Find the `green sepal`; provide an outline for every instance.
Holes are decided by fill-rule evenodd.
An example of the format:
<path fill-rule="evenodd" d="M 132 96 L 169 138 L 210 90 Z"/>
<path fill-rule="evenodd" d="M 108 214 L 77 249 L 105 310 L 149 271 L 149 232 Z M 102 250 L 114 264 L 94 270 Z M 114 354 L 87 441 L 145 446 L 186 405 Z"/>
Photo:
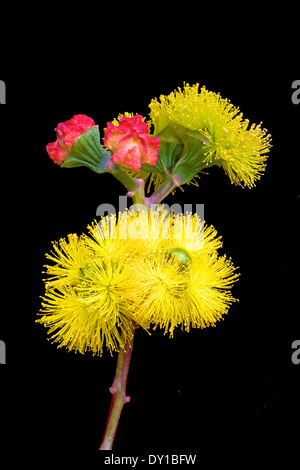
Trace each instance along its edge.
<path fill-rule="evenodd" d="M 170 175 L 181 155 L 183 150 L 183 144 L 177 141 L 168 142 L 161 139 L 160 144 L 160 148 L 158 154 L 158 160 L 155 166 L 147 165 L 149 164 L 142 165 L 141 170 L 151 173 L 152 172 L 160 173 L 164 177 Z"/>
<path fill-rule="evenodd" d="M 184 126 L 170 119 L 167 113 L 166 113 L 161 110 L 159 116 L 155 117 L 153 125 L 154 125 L 154 130 L 153 135 L 160 138 L 161 140 L 170 141 L 182 141 L 182 138 L 188 129 Z"/>
<path fill-rule="evenodd" d="M 201 131 L 188 131 L 186 135 L 184 147 L 181 158 L 178 161 L 172 172 L 172 176 L 177 178 L 181 185 L 189 182 L 203 169 L 216 164 L 216 162 L 208 161 L 207 157 L 210 150 L 210 146 L 208 141 Z"/>
<path fill-rule="evenodd" d="M 92 127 L 86 132 L 77 138 L 72 147 L 70 152 L 61 165 L 61 167 L 70 168 L 82 166 L 85 166 L 89 168 L 93 171 L 100 174 L 106 172 L 106 166 L 109 161 L 111 161 L 111 154 L 100 145 L 100 133 L 97 125 Z"/>
<path fill-rule="evenodd" d="M 161 131 L 156 137 L 160 138 L 161 141 L 178 143 L 182 143 L 182 142 L 179 136 L 183 134 L 183 131 L 186 132 L 186 129 L 179 125 L 170 122 L 171 125 L 168 126 Z"/>

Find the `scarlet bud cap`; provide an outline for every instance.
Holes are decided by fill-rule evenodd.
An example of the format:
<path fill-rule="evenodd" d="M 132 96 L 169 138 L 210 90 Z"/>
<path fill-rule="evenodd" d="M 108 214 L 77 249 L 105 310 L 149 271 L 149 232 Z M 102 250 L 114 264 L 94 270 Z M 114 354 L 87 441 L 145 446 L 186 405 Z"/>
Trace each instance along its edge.
<path fill-rule="evenodd" d="M 155 166 L 158 159 L 158 152 L 160 145 L 160 138 L 148 136 L 149 130 L 148 124 L 143 121 L 143 116 L 139 115 L 131 117 L 122 117 L 118 125 L 114 125 L 113 123 L 107 123 L 107 127 L 104 136 L 104 145 L 113 152 L 112 157 L 113 161 L 124 168 L 135 171 L 140 171 L 142 164 L 148 164 L 152 166 Z"/>
<path fill-rule="evenodd" d="M 79 115 L 74 115 L 71 119 L 57 125 L 55 129 L 57 137 L 56 141 L 47 145 L 46 148 L 50 158 L 52 159 L 55 164 L 61 165 L 67 156 L 70 152 L 73 145 L 78 138 L 80 136 L 86 132 L 92 127 L 96 125 L 93 119 L 83 114 L 77 114 Z"/>

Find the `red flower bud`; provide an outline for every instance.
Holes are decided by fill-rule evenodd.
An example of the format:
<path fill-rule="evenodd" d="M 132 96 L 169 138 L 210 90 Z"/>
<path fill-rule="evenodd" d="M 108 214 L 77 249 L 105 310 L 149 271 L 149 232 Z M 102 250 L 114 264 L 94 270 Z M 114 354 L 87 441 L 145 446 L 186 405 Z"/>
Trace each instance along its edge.
<path fill-rule="evenodd" d="M 56 164 L 60 165 L 64 160 L 68 154 L 69 154 L 74 143 L 78 137 L 86 132 L 96 124 L 93 119 L 83 114 L 79 114 L 74 116 L 69 120 L 59 124 L 55 130 L 57 134 L 57 140 L 53 143 L 49 143 L 46 147 L 48 153 L 50 157 Z"/>
<path fill-rule="evenodd" d="M 155 137 L 151 137 L 148 135 L 149 131 L 148 124 L 143 122 L 143 118 L 140 114 L 133 117 L 121 117 L 119 125 L 116 126 L 111 123 L 107 123 L 107 128 L 105 131 L 105 136 L 104 145 L 109 149 L 113 151 L 112 160 L 116 163 L 125 168 L 137 171 L 141 168 L 142 164 L 148 164 L 152 166 L 155 166 L 158 159 L 158 152 L 160 144 L 160 139 Z"/>

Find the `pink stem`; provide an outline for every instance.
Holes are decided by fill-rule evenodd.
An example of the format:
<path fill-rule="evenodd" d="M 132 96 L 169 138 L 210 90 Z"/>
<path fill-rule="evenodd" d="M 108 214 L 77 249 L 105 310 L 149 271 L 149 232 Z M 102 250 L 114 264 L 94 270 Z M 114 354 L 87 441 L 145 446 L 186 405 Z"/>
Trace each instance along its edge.
<path fill-rule="evenodd" d="M 126 386 L 133 344 L 132 342 L 126 346 L 126 349 L 119 350 L 116 372 L 113 383 L 109 390 L 112 394 L 110 409 L 104 434 L 99 450 L 111 450 L 112 448 L 119 421 L 124 404 L 130 402 L 130 397 L 126 395 Z"/>

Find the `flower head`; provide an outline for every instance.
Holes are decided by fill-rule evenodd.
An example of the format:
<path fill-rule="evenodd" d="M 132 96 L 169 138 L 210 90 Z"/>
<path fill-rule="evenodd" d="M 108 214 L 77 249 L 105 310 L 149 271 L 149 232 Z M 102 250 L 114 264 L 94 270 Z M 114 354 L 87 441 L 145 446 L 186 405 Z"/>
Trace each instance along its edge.
<path fill-rule="evenodd" d="M 53 143 L 49 143 L 46 147 L 48 153 L 50 157 L 56 164 L 61 165 L 67 156 L 70 152 L 73 145 L 79 136 L 80 136 L 86 132 L 96 124 L 93 119 L 83 114 L 79 114 L 74 116 L 70 119 L 62 123 L 59 123 L 55 130 L 57 134 L 57 140 Z"/>
<path fill-rule="evenodd" d="M 43 299 L 39 322 L 48 328 L 51 339 L 61 346 L 83 353 L 88 350 L 101 356 L 104 344 L 110 352 L 125 348 L 132 338 L 134 328 L 138 325 L 149 331 L 150 326 L 163 328 L 172 335 L 177 325 L 189 331 L 190 327 L 204 327 L 215 324 L 228 310 L 234 300 L 230 289 L 238 277 L 230 259 L 217 255 L 222 243 L 213 227 L 207 227 L 196 214 L 174 215 L 160 206 L 159 211 L 124 212 L 119 214 L 118 221 L 114 215 L 103 217 L 99 223 L 93 223 L 88 227 L 89 233 L 80 237 L 73 235 L 54 244 L 54 251 L 47 256 L 54 264 L 47 267 L 46 289 Z"/>
<path fill-rule="evenodd" d="M 84 353 L 90 350 L 93 354 L 102 355 L 104 344 L 111 353 L 125 347 L 125 342 L 129 342 L 133 335 L 133 325 L 129 317 L 119 312 L 119 304 L 114 296 L 110 294 L 109 285 L 114 272 L 115 275 L 115 283 L 111 290 L 112 294 L 124 286 L 124 279 L 119 270 L 114 271 L 112 266 L 107 273 L 105 268 L 95 265 L 90 274 L 93 278 L 93 286 L 98 288 L 93 297 L 90 292 L 67 285 L 47 289 L 43 298 L 41 313 L 41 318 L 37 321 L 47 327 L 50 338 L 53 342 L 58 343 L 58 347 L 65 347 L 70 351 Z M 120 299 L 119 291 L 116 297 Z"/>
<path fill-rule="evenodd" d="M 88 266 L 92 259 L 91 253 L 81 238 L 76 234 L 71 234 L 65 239 L 60 239 L 59 242 L 53 242 L 53 248 L 52 252 L 46 254 L 46 258 L 53 262 L 53 264 L 45 265 L 47 277 L 46 281 L 47 286 L 52 286 L 67 285 L 76 286 L 80 281 L 84 272 L 84 269 Z"/>
<path fill-rule="evenodd" d="M 175 250 L 170 255 L 168 251 L 155 253 L 150 257 L 146 258 L 137 267 L 134 274 L 134 281 L 132 291 L 134 308 L 137 312 L 136 322 L 141 318 L 147 317 L 150 324 L 164 328 L 172 337 L 174 329 L 178 326 L 187 331 L 191 328 L 201 328 L 212 326 L 227 313 L 230 305 L 235 300 L 230 290 L 237 277 L 235 269 L 230 260 L 225 257 L 220 257 L 215 253 L 188 253 L 188 263 L 182 260 L 182 250 Z M 175 253 L 179 251 L 180 257 Z"/>
<path fill-rule="evenodd" d="M 174 329 L 178 326 L 188 331 L 192 327 L 202 328 L 213 325 L 227 313 L 230 305 L 236 300 L 231 293 L 231 289 L 238 276 L 236 269 L 229 258 L 218 255 L 218 250 L 222 245 L 221 239 L 213 227 L 209 227 L 195 214 L 190 214 L 174 216 L 163 209 L 158 213 L 141 213 L 133 223 L 133 227 L 139 228 L 140 236 L 134 247 L 139 254 L 139 262 L 135 264 L 132 274 L 131 288 L 128 293 L 132 311 L 136 322 L 155 327 L 161 327 L 172 336 Z"/>
<path fill-rule="evenodd" d="M 154 135 L 167 141 L 176 140 L 181 141 L 185 146 L 183 159 L 178 161 L 173 173 L 184 181 L 189 180 L 205 167 L 215 165 L 222 166 L 234 184 L 253 187 L 264 171 L 266 164 L 267 154 L 270 148 L 270 137 L 260 125 L 249 125 L 249 120 L 244 120 L 239 110 L 231 104 L 229 100 L 223 98 L 218 94 L 208 91 L 204 86 L 199 90 L 199 84 L 191 86 L 187 85 L 181 90 L 180 88 L 167 96 L 161 96 L 160 100 L 154 99 L 149 106 L 151 111 L 150 117 L 154 127 Z"/>
<path fill-rule="evenodd" d="M 96 225 L 90 227 L 90 235 L 81 236 L 73 235 L 54 244 L 54 251 L 46 257 L 52 261 L 54 265 L 46 265 L 48 277 L 45 281 L 45 292 L 38 322 L 43 324 L 47 327 L 52 340 L 69 349 L 83 353 L 90 349 L 95 354 L 101 355 L 105 344 L 110 352 L 117 351 L 132 339 L 134 326 L 126 304 L 126 293 L 130 283 L 131 271 L 129 266 L 132 261 L 124 245 L 111 237 L 111 233 L 104 228 L 100 228 Z"/>
<path fill-rule="evenodd" d="M 135 116 L 130 117 L 122 116 L 119 121 L 112 123 L 108 122 L 105 132 L 105 136 L 104 145 L 108 148 L 113 151 L 112 160 L 116 163 L 125 168 L 136 171 L 140 170 L 142 164 L 148 164 L 152 166 L 156 164 L 158 157 L 158 153 L 160 142 L 159 138 L 148 136 L 149 131 L 148 124 L 142 120 L 144 119 L 140 114 Z"/>

